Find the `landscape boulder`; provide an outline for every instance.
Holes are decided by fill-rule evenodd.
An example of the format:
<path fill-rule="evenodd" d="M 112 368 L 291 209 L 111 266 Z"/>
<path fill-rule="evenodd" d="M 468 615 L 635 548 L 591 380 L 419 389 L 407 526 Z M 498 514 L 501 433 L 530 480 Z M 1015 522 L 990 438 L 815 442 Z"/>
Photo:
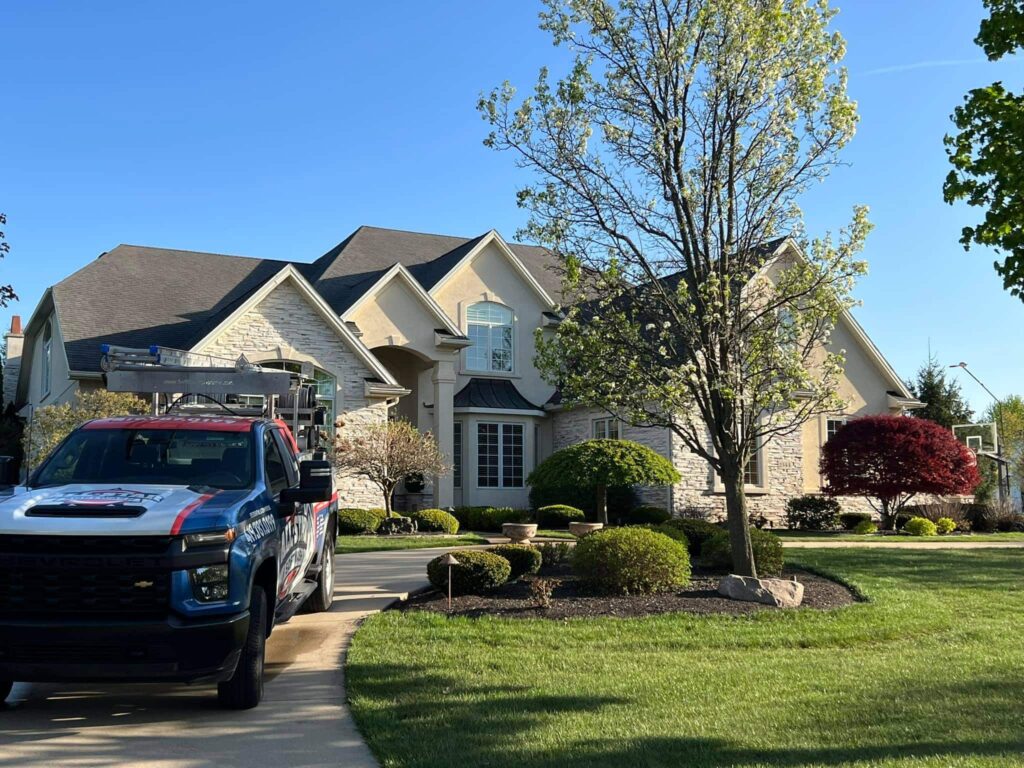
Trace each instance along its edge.
<path fill-rule="evenodd" d="M 775 578 L 760 579 L 735 575 L 727 575 L 719 582 L 718 593 L 731 599 L 789 608 L 799 607 L 803 598 L 804 587 L 799 582 Z"/>

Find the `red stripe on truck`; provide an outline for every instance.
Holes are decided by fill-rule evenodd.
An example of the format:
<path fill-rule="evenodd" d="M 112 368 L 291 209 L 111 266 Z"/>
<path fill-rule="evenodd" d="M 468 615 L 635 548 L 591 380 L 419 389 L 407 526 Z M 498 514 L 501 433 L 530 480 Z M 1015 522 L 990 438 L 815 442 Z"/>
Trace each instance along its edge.
<path fill-rule="evenodd" d="M 196 509 L 209 500 L 213 498 L 215 494 L 205 494 L 184 508 L 177 516 L 170 531 L 171 535 L 177 535 L 187 517 Z"/>

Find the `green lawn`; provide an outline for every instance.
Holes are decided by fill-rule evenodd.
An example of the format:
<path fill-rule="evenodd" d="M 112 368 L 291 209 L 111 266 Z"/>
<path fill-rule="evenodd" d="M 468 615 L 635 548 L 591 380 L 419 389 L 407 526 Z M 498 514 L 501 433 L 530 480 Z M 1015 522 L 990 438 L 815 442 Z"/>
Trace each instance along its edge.
<path fill-rule="evenodd" d="M 1015 550 L 840 550 L 800 550 L 800 561 L 838 573 L 869 595 L 872 601 L 831 612 L 768 612 L 745 618 L 665 616 L 641 620 L 598 619 L 563 622 L 449 618 L 434 614 L 388 612 L 370 618 L 357 633 L 348 656 L 347 684 L 352 708 L 363 734 L 384 766 L 503 766 L 580 768 L 706 766 L 1024 766 L 1024 554 Z"/>
<path fill-rule="evenodd" d="M 395 537 L 381 536 L 342 536 L 337 538 L 336 554 L 397 550 L 402 550 L 439 547 L 449 547 L 488 544 L 487 539 L 472 533 L 454 536 L 440 536 Z"/>
<path fill-rule="evenodd" d="M 796 530 L 773 530 L 772 532 L 784 539 L 795 539 L 813 541 L 852 541 L 873 543 L 898 541 L 903 542 L 923 541 L 936 542 L 1001 542 L 1024 541 L 1024 533 L 956 534 L 941 536 L 918 537 L 906 535 L 858 535 L 847 532 L 804 531 Z"/>

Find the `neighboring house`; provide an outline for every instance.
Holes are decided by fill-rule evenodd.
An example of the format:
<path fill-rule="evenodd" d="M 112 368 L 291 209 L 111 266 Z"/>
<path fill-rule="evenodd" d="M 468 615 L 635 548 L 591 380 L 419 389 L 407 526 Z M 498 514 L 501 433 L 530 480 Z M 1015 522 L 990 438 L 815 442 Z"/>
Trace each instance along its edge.
<path fill-rule="evenodd" d="M 704 461 L 687 450 L 666 430 L 632 428 L 594 410 L 562 408 L 554 388 L 544 382 L 533 365 L 535 330 L 557 327 L 560 280 L 543 248 L 507 243 L 494 231 L 469 239 L 363 227 L 311 264 L 121 245 L 47 290 L 21 335 L 18 320 L 7 335 L 8 353 L 4 397 L 24 410 L 66 401 L 79 391 L 102 386 L 100 343 L 137 347 L 157 345 L 225 356 L 298 371 L 301 364 L 311 364 L 320 399 L 344 434 L 355 434 L 364 425 L 398 415 L 433 433 L 456 469 L 435 481 L 418 504 L 528 506 L 527 474 L 552 451 L 591 437 L 634 438 L 669 457 L 681 472 L 683 481 L 670 489 L 648 489 L 644 496 L 679 513 L 688 506 L 716 512 L 725 506 L 720 486 Z M 842 391 L 850 405 L 844 414 L 813 420 L 792 436 L 774 441 L 758 454 L 749 469 L 751 508 L 770 516 L 780 514 L 788 497 L 821 490 L 817 467 L 820 447 L 844 419 L 860 414 L 899 412 L 919 405 L 854 320 L 846 314 L 831 341 L 848 352 Z M 378 507 L 381 499 L 366 481 L 343 477 L 344 504 Z M 792 247 L 788 240 L 777 248 L 780 254 Z"/>

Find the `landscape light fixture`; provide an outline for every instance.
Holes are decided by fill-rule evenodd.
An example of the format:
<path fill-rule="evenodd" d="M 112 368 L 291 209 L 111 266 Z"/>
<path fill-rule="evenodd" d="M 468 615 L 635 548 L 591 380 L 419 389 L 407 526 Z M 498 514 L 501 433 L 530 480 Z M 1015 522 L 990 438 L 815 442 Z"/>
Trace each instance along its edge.
<path fill-rule="evenodd" d="M 442 561 L 442 564 L 448 566 L 448 585 L 447 608 L 448 612 L 451 613 L 452 603 L 452 570 L 454 566 L 459 565 L 459 561 L 455 558 L 453 554 L 448 553 Z"/>

